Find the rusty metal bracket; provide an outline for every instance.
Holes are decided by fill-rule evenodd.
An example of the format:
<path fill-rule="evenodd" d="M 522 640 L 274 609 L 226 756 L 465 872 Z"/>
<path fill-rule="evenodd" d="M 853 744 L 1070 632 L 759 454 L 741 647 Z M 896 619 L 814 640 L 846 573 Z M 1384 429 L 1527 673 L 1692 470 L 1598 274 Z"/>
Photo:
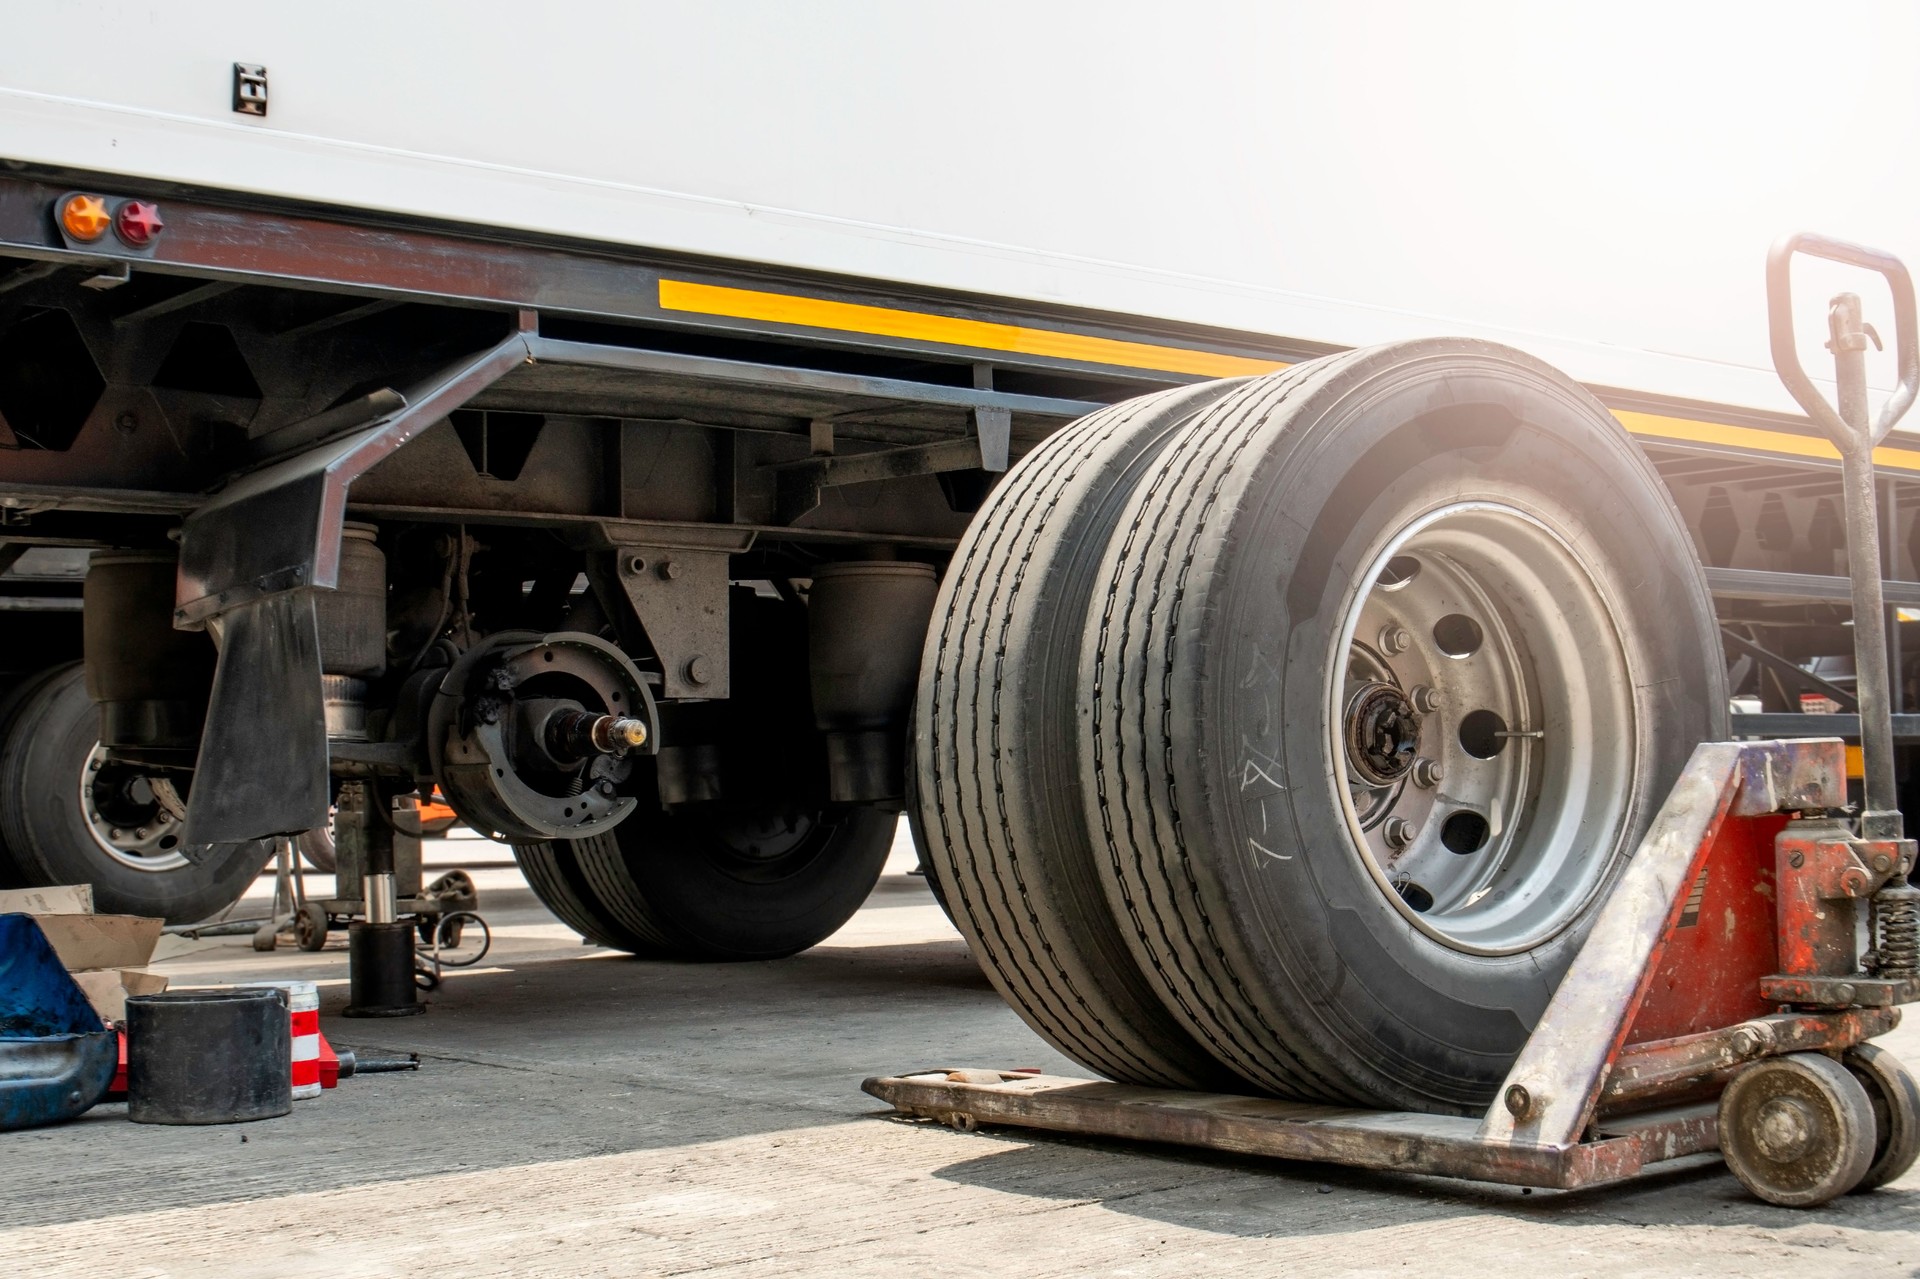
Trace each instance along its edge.
<path fill-rule="evenodd" d="M 1761 979 L 1761 991 L 1765 997 L 1776 1002 L 1806 1008 L 1846 1009 L 1851 1008 L 1885 1008 L 1920 1000 L 1920 980 L 1909 978 L 1885 978 L 1862 975 L 1852 975 L 1844 977 L 1805 977 L 1773 976 Z"/>
<path fill-rule="evenodd" d="M 659 540 L 614 542 L 614 576 L 662 666 L 664 698 L 725 698 L 730 696 L 730 633 L 729 612 L 730 558 L 750 547 L 754 533 L 720 527 L 684 529 L 679 536 Z M 609 523 L 610 536 L 621 531 Z"/>
<path fill-rule="evenodd" d="M 1919 983 L 1895 977 L 1879 978 L 1864 971 L 1858 943 L 1864 903 L 1888 881 L 1902 878 L 1913 859 L 1914 841 L 1902 839 L 1859 839 L 1844 821 L 1823 818 L 1792 821 L 1776 838 L 1775 877 L 1779 971 L 1760 982 L 1765 997 L 1784 1003 L 1813 1007 L 1883 1006 L 1910 1000 Z"/>
<path fill-rule="evenodd" d="M 210 618 L 265 596 L 306 587 L 331 588 L 337 583 L 345 506 L 350 483 L 398 448 L 528 359 L 525 336 L 517 333 L 479 355 L 455 365 L 427 383 L 395 397 L 405 405 L 363 427 L 238 478 L 189 515 L 183 524 L 175 625 L 198 630 Z"/>
<path fill-rule="evenodd" d="M 1827 1014 L 1798 1012 L 1756 1018 L 1722 1029 L 1629 1046 L 1621 1051 L 1607 1077 L 1597 1111 L 1603 1116 L 1644 1108 L 1658 1102 L 1691 1096 L 1722 1083 L 1743 1064 L 1765 1056 L 1804 1051 L 1838 1052 L 1891 1030 L 1899 1021 L 1899 1013 L 1890 1007 L 1878 1006 Z"/>

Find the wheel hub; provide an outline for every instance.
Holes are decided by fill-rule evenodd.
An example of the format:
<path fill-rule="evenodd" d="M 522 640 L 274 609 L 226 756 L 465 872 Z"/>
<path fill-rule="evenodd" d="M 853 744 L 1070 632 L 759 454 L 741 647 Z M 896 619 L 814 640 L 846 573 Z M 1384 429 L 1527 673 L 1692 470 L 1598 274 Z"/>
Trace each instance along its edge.
<path fill-rule="evenodd" d="M 1773 1162 L 1786 1163 L 1803 1158 L 1814 1145 L 1816 1123 L 1806 1104 L 1796 1097 L 1775 1097 L 1761 1106 L 1753 1124 L 1753 1138 L 1760 1153 Z"/>
<path fill-rule="evenodd" d="M 94 843 L 112 859 L 134 870 L 157 873 L 174 870 L 189 864 L 180 849 L 185 809 L 170 781 L 149 775 L 132 765 L 112 759 L 106 747 L 97 745 L 89 754 L 79 780 L 81 812 Z"/>
<path fill-rule="evenodd" d="M 1410 700 L 1394 684 L 1367 683 L 1352 697 L 1347 710 L 1345 731 L 1348 760 L 1354 771 L 1375 785 L 1392 785 L 1412 771 L 1417 758 L 1422 724 Z"/>
<path fill-rule="evenodd" d="M 1356 854 L 1393 905 L 1427 935 L 1469 953 L 1502 954 L 1526 949 L 1563 928 L 1583 909 L 1617 857 L 1635 788 L 1635 683 L 1612 611 L 1570 543 L 1525 510 L 1489 501 L 1452 504 L 1413 518 L 1378 551 L 1350 599 L 1331 665 L 1327 704 L 1329 760 Z"/>

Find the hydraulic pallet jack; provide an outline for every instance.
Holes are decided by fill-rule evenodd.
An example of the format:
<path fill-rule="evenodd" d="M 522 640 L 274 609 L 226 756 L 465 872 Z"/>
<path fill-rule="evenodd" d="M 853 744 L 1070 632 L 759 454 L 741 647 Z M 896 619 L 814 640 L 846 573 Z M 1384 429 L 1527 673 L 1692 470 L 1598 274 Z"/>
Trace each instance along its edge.
<path fill-rule="evenodd" d="M 1612 891 L 1589 936 L 1486 1113 L 1480 1118 L 1360 1109 L 1095 1082 L 1019 1071 L 944 1070 L 865 1080 L 864 1089 L 902 1112 L 964 1128 L 995 1124 L 1563 1190 L 1627 1179 L 1652 1165 L 1718 1150 L 1745 1187 L 1772 1203 L 1806 1207 L 1895 1180 L 1920 1156 L 1920 1082 L 1872 1039 L 1897 1025 L 1900 1005 L 1920 999 L 1920 893 L 1906 882 L 1916 855 L 1896 807 L 1886 628 L 1864 623 L 1854 628 L 1864 799 L 1854 820 L 1836 816 L 1848 804 L 1845 748 L 1839 739 L 1708 743 L 1698 746 Z M 1840 452 L 1854 617 L 1864 622 L 1885 618 L 1872 450 L 1913 402 L 1920 378 L 1914 291 L 1906 268 L 1888 253 L 1802 233 L 1775 243 L 1767 268 L 1771 352 L 1779 377 Z M 1800 366 L 1792 327 L 1789 265 L 1796 252 L 1881 272 L 1894 293 L 1899 384 L 1875 420 L 1869 421 L 1864 347 L 1873 335 L 1854 293 L 1836 295 L 1828 311 L 1838 402 L 1829 406 Z"/>

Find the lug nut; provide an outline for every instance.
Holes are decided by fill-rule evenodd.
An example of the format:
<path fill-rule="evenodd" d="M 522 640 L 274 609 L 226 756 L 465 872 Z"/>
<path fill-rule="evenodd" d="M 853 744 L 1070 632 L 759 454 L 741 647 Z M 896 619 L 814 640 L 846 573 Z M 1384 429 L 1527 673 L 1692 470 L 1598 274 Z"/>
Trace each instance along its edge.
<path fill-rule="evenodd" d="M 1414 762 L 1411 773 L 1415 785 L 1424 789 L 1433 789 L 1444 777 L 1444 767 L 1438 760 L 1427 757 L 1418 757 Z"/>
<path fill-rule="evenodd" d="M 1421 714 L 1429 714 L 1438 709 L 1440 699 L 1438 690 L 1431 685 L 1421 684 L 1416 686 L 1410 691 L 1409 699 L 1415 710 Z"/>
<path fill-rule="evenodd" d="M 1388 623 L 1379 631 L 1378 640 L 1380 649 L 1389 655 L 1396 655 L 1406 650 L 1411 643 L 1411 635 L 1407 630 L 1396 623 Z"/>
<path fill-rule="evenodd" d="M 1396 816 L 1387 819 L 1382 828 L 1383 837 L 1388 845 L 1396 849 L 1406 848 L 1414 839 L 1414 827 L 1407 819 Z"/>

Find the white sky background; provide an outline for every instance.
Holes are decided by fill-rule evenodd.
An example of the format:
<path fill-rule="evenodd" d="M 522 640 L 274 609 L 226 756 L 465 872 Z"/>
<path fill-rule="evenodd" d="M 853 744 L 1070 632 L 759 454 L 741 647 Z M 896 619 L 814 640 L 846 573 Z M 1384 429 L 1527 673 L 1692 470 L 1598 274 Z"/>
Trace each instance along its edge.
<path fill-rule="evenodd" d="M 1920 266 L 1920 4 L 1891 0 L 1839 4 L 1729 3 L 1077 3 L 1006 0 L 947 6 L 862 0 L 742 0 L 685 5 L 587 1 L 541 9 L 503 0 L 303 6 L 8 1 L 8 37 L 0 43 L 0 154 L 78 164 L 1207 322 L 1343 343 L 1452 331 L 1508 338 L 1593 379 L 1782 408 L 1766 359 L 1761 263 L 1773 236 L 1802 226 L 1892 249 Z M 237 59 L 270 65 L 274 114 L 260 126 L 227 111 L 227 65 Z M 1826 367 L 1822 301 L 1847 275 L 1805 267 L 1799 278 L 1809 367 Z M 1860 277 L 1870 319 L 1891 328 L 1883 291 Z"/>

